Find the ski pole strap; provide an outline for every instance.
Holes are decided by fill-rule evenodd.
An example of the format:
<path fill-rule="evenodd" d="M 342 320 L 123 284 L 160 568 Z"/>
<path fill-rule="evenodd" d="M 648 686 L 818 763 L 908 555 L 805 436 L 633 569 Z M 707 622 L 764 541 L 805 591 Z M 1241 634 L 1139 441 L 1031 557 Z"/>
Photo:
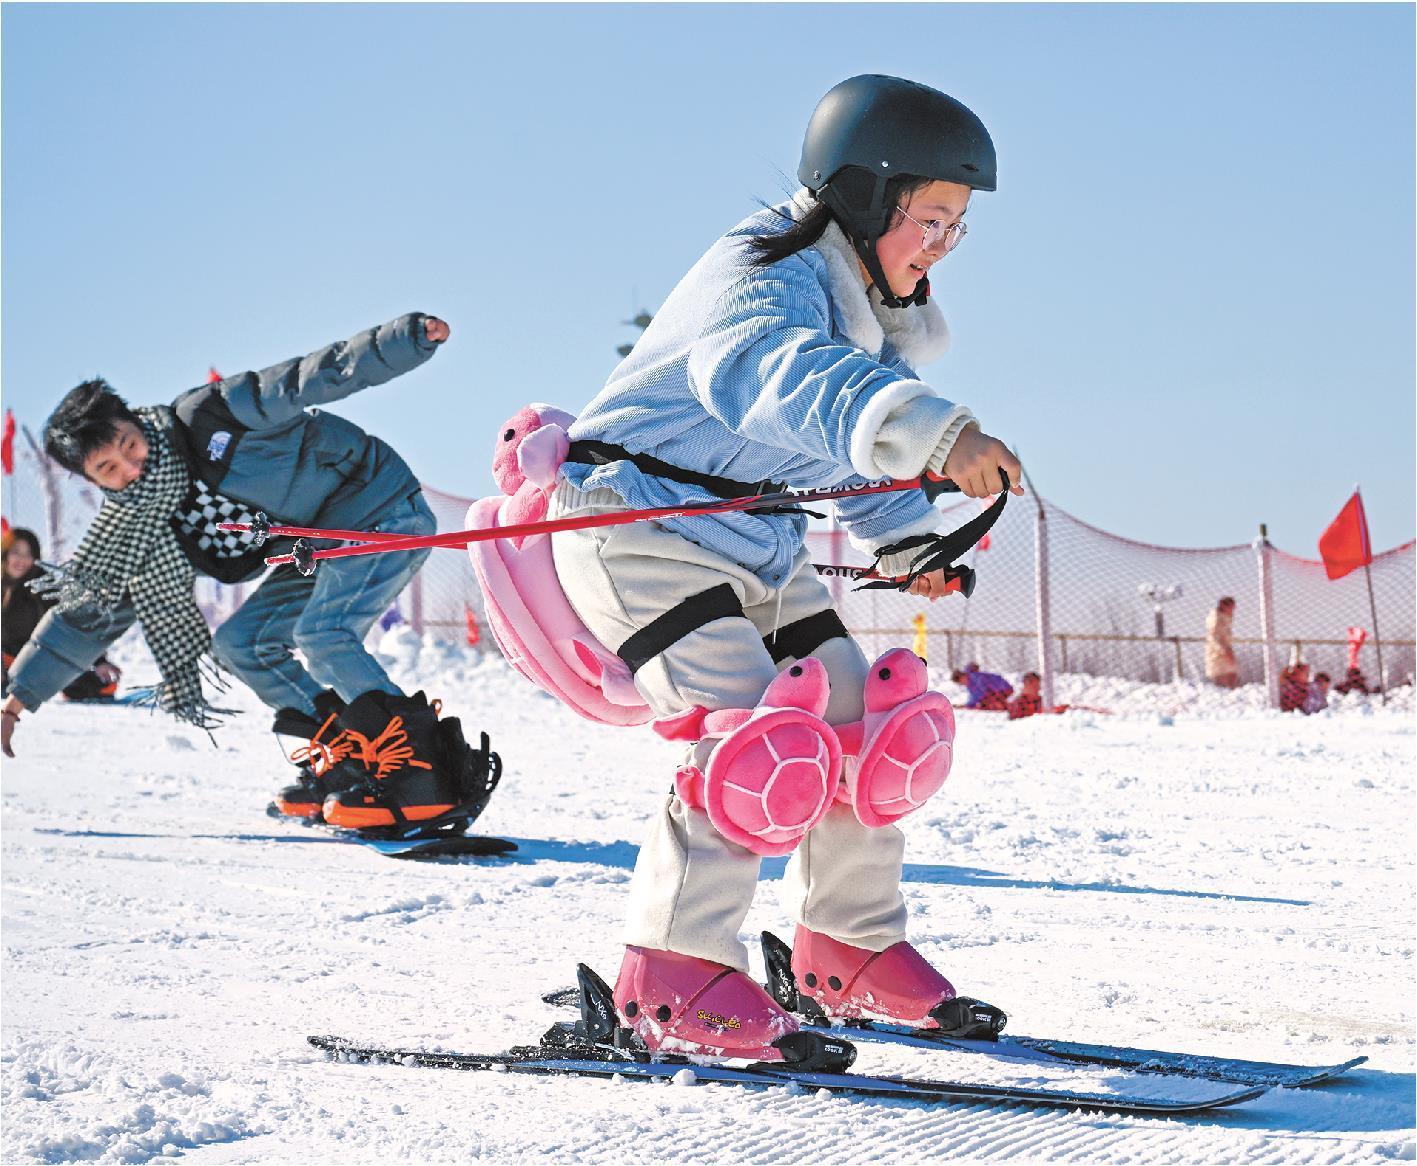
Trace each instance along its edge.
<path fill-rule="evenodd" d="M 863 580 L 851 590 L 881 589 L 900 590 L 909 587 L 909 582 L 903 582 L 901 578 L 879 576 L 867 567 L 848 568 L 840 567 L 822 569 L 822 565 L 817 565 L 820 574 Z M 944 569 L 944 588 L 940 594 L 961 593 L 967 598 L 973 594 L 977 580 L 976 572 L 970 567 L 957 564 Z"/>
<path fill-rule="evenodd" d="M 721 498 L 748 498 L 770 493 L 779 493 L 788 489 L 787 483 L 768 481 L 752 484 L 679 467 L 648 454 L 633 452 L 617 444 L 595 440 L 577 440 L 570 443 L 565 461 L 598 466 L 624 460 L 632 463 L 643 472 L 683 484 L 697 486 Z"/>
<path fill-rule="evenodd" d="M 919 535 L 879 548 L 872 568 L 878 567 L 883 557 L 919 548 L 919 552 L 910 562 L 910 571 L 895 585 L 898 590 L 906 590 L 919 577 L 937 570 L 944 570 L 948 579 L 959 579 L 959 589 L 967 596 L 972 594 L 975 582 L 974 573 L 970 568 L 956 566 L 954 561 L 975 546 L 993 526 L 1001 514 L 1008 497 L 1009 481 L 1001 469 L 1000 473 L 1004 488 L 988 508 L 949 534 L 941 535 Z M 868 583 L 859 588 L 878 587 L 879 583 Z"/>

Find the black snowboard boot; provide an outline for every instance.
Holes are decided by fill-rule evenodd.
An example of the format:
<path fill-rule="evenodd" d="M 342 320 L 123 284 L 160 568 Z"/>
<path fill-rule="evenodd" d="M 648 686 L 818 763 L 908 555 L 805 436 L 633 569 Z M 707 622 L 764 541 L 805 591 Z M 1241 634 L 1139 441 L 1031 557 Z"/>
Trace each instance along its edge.
<path fill-rule="evenodd" d="M 427 820 L 445 814 L 461 802 L 460 764 L 450 764 L 436 709 L 421 691 L 410 697 L 374 690 L 357 697 L 337 718 L 352 746 L 352 756 L 362 762 L 365 771 L 360 782 L 351 788 L 330 794 L 323 802 L 323 816 L 329 824 L 352 829 L 366 829 Z"/>
<path fill-rule="evenodd" d="M 501 776 L 501 761 L 499 755 L 491 751 L 489 737 L 485 732 L 480 734 L 480 748 L 474 749 L 465 739 L 459 718 L 449 717 L 439 721 L 438 726 L 447 763 L 457 773 L 459 782 L 459 803 L 467 807 L 470 820 L 475 819 L 483 812 Z"/>
<path fill-rule="evenodd" d="M 338 721 L 338 715 L 345 707 L 343 700 L 332 690 L 327 690 L 315 698 L 316 714 L 313 718 L 296 709 L 286 708 L 276 712 L 273 731 L 279 735 L 303 738 L 306 744 L 293 750 L 288 756 L 299 768 L 297 780 L 279 791 L 273 799 L 273 805 L 280 813 L 294 817 L 316 819 L 320 817 L 323 802 L 329 795 L 348 788 L 364 777 L 364 766 L 354 755 L 354 745 Z"/>

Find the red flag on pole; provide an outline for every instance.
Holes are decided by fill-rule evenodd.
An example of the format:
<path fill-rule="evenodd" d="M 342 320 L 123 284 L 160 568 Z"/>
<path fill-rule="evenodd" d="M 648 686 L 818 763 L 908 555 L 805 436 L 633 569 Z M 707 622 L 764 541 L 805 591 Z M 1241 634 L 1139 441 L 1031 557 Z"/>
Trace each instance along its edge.
<path fill-rule="evenodd" d="M 476 646 L 480 639 L 480 628 L 474 612 L 471 606 L 465 603 L 465 613 L 466 641 L 469 646 Z"/>
<path fill-rule="evenodd" d="M 207 383 L 219 383 L 223 378 L 219 372 L 213 367 L 209 367 L 209 371 L 207 379 Z"/>
<path fill-rule="evenodd" d="M 3 437 L 0 441 L 0 467 L 5 475 L 13 475 L 14 461 L 14 440 L 16 429 L 16 425 L 12 410 L 6 409 L 3 428 Z"/>
<path fill-rule="evenodd" d="M 1373 561 L 1366 518 L 1360 494 L 1356 489 L 1339 514 L 1320 537 L 1318 547 L 1329 579 L 1338 579 Z"/>

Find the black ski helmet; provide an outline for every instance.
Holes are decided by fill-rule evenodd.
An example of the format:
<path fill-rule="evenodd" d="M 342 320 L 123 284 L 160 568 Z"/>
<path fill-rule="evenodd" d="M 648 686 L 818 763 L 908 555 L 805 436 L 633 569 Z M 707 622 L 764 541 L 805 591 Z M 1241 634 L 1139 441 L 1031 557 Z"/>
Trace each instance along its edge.
<path fill-rule="evenodd" d="M 922 279 L 914 294 L 904 300 L 893 295 L 876 258 L 875 241 L 889 228 L 894 209 L 885 198 L 886 184 L 895 175 L 908 174 L 989 191 L 996 189 L 996 158 L 992 140 L 980 119 L 962 103 L 930 87 L 900 78 L 870 74 L 850 78 L 833 87 L 817 105 L 806 129 L 798 179 L 829 208 L 851 239 L 888 306 L 900 308 L 925 301 L 929 281 Z"/>

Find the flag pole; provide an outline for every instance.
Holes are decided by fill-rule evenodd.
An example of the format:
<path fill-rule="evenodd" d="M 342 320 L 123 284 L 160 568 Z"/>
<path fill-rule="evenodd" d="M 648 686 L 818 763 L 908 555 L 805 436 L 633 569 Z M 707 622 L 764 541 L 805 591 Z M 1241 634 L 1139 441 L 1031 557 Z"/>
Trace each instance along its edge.
<path fill-rule="evenodd" d="M 1381 639 L 1378 623 L 1375 595 L 1371 575 L 1371 542 L 1367 527 L 1365 507 L 1361 511 L 1363 518 L 1363 530 L 1365 546 L 1365 561 L 1363 566 L 1370 605 L 1370 615 L 1373 627 L 1373 637 L 1377 661 L 1378 677 L 1380 688 L 1381 704 L 1386 705 L 1387 685 L 1381 647 Z M 1355 484 L 1355 493 L 1359 495 L 1361 508 L 1361 495 L 1359 487 Z"/>

